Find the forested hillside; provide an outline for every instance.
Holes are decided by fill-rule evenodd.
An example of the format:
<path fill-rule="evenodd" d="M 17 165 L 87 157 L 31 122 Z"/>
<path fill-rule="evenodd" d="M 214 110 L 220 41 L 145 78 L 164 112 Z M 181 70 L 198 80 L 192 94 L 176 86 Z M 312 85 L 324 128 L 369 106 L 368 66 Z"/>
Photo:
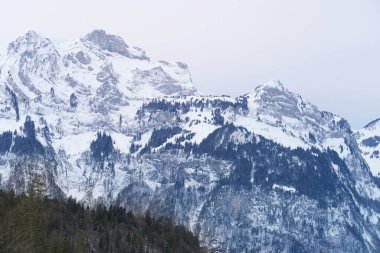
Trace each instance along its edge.
<path fill-rule="evenodd" d="M 181 226 L 176 226 L 169 220 L 165 218 L 153 218 L 148 213 L 144 215 L 135 215 L 123 208 L 114 206 L 107 207 L 100 205 L 93 209 L 84 206 L 71 199 L 63 200 L 43 198 L 42 183 L 36 178 L 28 192 L 28 196 L 19 196 L 11 192 L 0 192 L 0 252 L 13 253 L 39 253 L 45 252 L 64 253 L 71 252 L 80 253 L 91 252 L 112 253 L 147 252 L 151 253 L 166 252 L 205 252 L 200 248 L 198 238 Z"/>

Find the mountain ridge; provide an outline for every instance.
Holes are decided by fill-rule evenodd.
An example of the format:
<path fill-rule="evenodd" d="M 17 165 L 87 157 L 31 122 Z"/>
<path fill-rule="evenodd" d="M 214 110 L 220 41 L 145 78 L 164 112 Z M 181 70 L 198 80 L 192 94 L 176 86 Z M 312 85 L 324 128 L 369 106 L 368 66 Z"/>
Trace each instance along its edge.
<path fill-rule="evenodd" d="M 239 252 L 246 250 L 282 252 L 309 252 L 323 250 L 338 252 L 375 252 L 380 246 L 378 225 L 380 221 L 380 189 L 371 166 L 363 153 L 361 142 L 346 120 L 332 113 L 322 111 L 299 95 L 291 92 L 278 81 L 271 81 L 257 88 L 252 92 L 238 97 L 202 95 L 197 92 L 186 64 L 150 60 L 143 50 L 130 47 L 123 39 L 99 29 L 81 39 L 56 43 L 31 32 L 15 41 L 1 65 L 0 80 L 0 189 L 13 189 L 18 193 L 26 192 L 31 175 L 38 174 L 43 177 L 51 197 L 73 197 L 82 203 L 94 206 L 100 203 L 107 205 L 117 204 L 139 213 L 148 211 L 157 216 L 164 215 L 185 226 L 200 236 L 201 242 L 216 251 Z"/>

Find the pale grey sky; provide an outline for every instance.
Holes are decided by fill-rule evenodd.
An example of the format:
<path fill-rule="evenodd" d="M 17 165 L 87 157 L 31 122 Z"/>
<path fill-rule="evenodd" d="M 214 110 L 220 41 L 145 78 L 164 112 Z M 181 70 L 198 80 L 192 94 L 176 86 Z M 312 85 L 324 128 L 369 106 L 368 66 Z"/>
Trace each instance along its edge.
<path fill-rule="evenodd" d="M 353 127 L 358 128 L 380 116 L 380 1 L 376 0 L 193 0 L 134 0 L 64 0 L 9 0 L 2 2 L 0 20 L 0 54 L 5 54 L 8 43 L 29 30 L 34 30 L 47 37 L 67 39 L 80 37 L 93 29 L 100 28 L 123 37 L 128 44 L 143 48 L 152 59 L 162 59 L 186 62 L 190 68 L 195 86 L 203 93 L 216 94 L 240 95 L 252 91 L 257 85 L 272 79 L 279 79 L 289 88 L 323 109 L 336 113 L 348 119 Z"/>

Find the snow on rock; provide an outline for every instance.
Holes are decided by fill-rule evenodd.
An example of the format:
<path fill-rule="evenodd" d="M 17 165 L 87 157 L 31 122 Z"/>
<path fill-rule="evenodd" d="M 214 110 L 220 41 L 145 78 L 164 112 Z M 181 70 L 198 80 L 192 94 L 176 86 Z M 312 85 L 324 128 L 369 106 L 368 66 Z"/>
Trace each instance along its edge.
<path fill-rule="evenodd" d="M 380 178 L 380 122 L 380 118 L 367 124 L 364 128 L 357 131 L 356 135 L 358 143 L 364 157 L 370 168 L 373 175 Z"/>
<path fill-rule="evenodd" d="M 293 187 L 286 186 L 274 184 L 272 188 L 274 189 L 278 189 L 288 192 L 295 193 L 296 191 L 297 190 Z"/>
<path fill-rule="evenodd" d="M 72 196 L 82 202 L 93 206 L 99 203 L 124 205 L 136 213 L 150 210 L 153 214 L 169 216 L 176 222 L 187 226 L 199 234 L 202 242 L 210 247 L 223 247 L 224 251 L 242 252 L 247 250 L 281 252 L 314 252 L 320 240 L 325 242 L 326 249 L 336 252 L 336 247 L 346 247 L 342 252 L 372 252 L 379 244 L 378 232 L 380 191 L 367 166 L 375 176 L 380 174 L 379 144 L 380 140 L 380 124 L 375 121 L 353 135 L 348 122 L 332 113 L 321 111 L 315 106 L 289 90 L 280 81 L 271 81 L 256 88 L 253 92 L 239 97 L 200 95 L 193 85 L 188 66 L 180 62 L 153 61 L 143 50 L 129 45 L 119 36 L 108 34 L 102 30 L 95 30 L 79 39 L 60 41 L 51 40 L 31 31 L 10 44 L 6 55 L 0 57 L 0 188 L 13 188 L 20 193 L 26 191 L 29 180 L 36 173 L 43 174 L 49 189 L 49 196 L 62 197 Z M 232 157 L 237 150 L 244 150 Z M 35 134 L 29 135 L 33 127 Z"/>

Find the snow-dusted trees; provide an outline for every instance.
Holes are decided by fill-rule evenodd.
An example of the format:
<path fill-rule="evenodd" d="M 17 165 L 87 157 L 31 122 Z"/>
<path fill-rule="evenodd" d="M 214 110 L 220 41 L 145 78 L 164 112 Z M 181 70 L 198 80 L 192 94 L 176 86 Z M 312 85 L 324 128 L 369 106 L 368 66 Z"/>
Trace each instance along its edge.
<path fill-rule="evenodd" d="M 50 92 L 51 97 L 54 97 L 55 93 L 54 89 L 55 88 L 51 87 Z"/>
<path fill-rule="evenodd" d="M 77 96 L 73 93 L 70 95 L 70 99 L 69 102 L 70 100 L 70 105 L 71 109 L 75 110 L 77 108 L 78 104 L 78 100 Z"/>
<path fill-rule="evenodd" d="M 109 157 L 108 156 L 114 151 L 113 142 L 111 136 L 107 135 L 106 133 L 102 133 L 98 132 L 97 137 L 97 139 L 91 142 L 90 148 L 92 156 L 98 161 L 104 161 L 104 159 Z"/>
<path fill-rule="evenodd" d="M 214 124 L 219 125 L 223 125 L 224 123 L 224 117 L 222 116 L 220 108 L 215 109 L 212 113 L 213 115 L 213 118 Z"/>
<path fill-rule="evenodd" d="M 44 152 L 44 148 L 40 142 L 36 139 L 35 125 L 33 121 L 31 120 L 30 116 L 27 116 L 23 129 L 25 136 L 15 136 L 14 141 L 13 147 L 12 148 L 12 152 L 13 152 L 20 155 L 41 154 L 45 153 Z"/>

